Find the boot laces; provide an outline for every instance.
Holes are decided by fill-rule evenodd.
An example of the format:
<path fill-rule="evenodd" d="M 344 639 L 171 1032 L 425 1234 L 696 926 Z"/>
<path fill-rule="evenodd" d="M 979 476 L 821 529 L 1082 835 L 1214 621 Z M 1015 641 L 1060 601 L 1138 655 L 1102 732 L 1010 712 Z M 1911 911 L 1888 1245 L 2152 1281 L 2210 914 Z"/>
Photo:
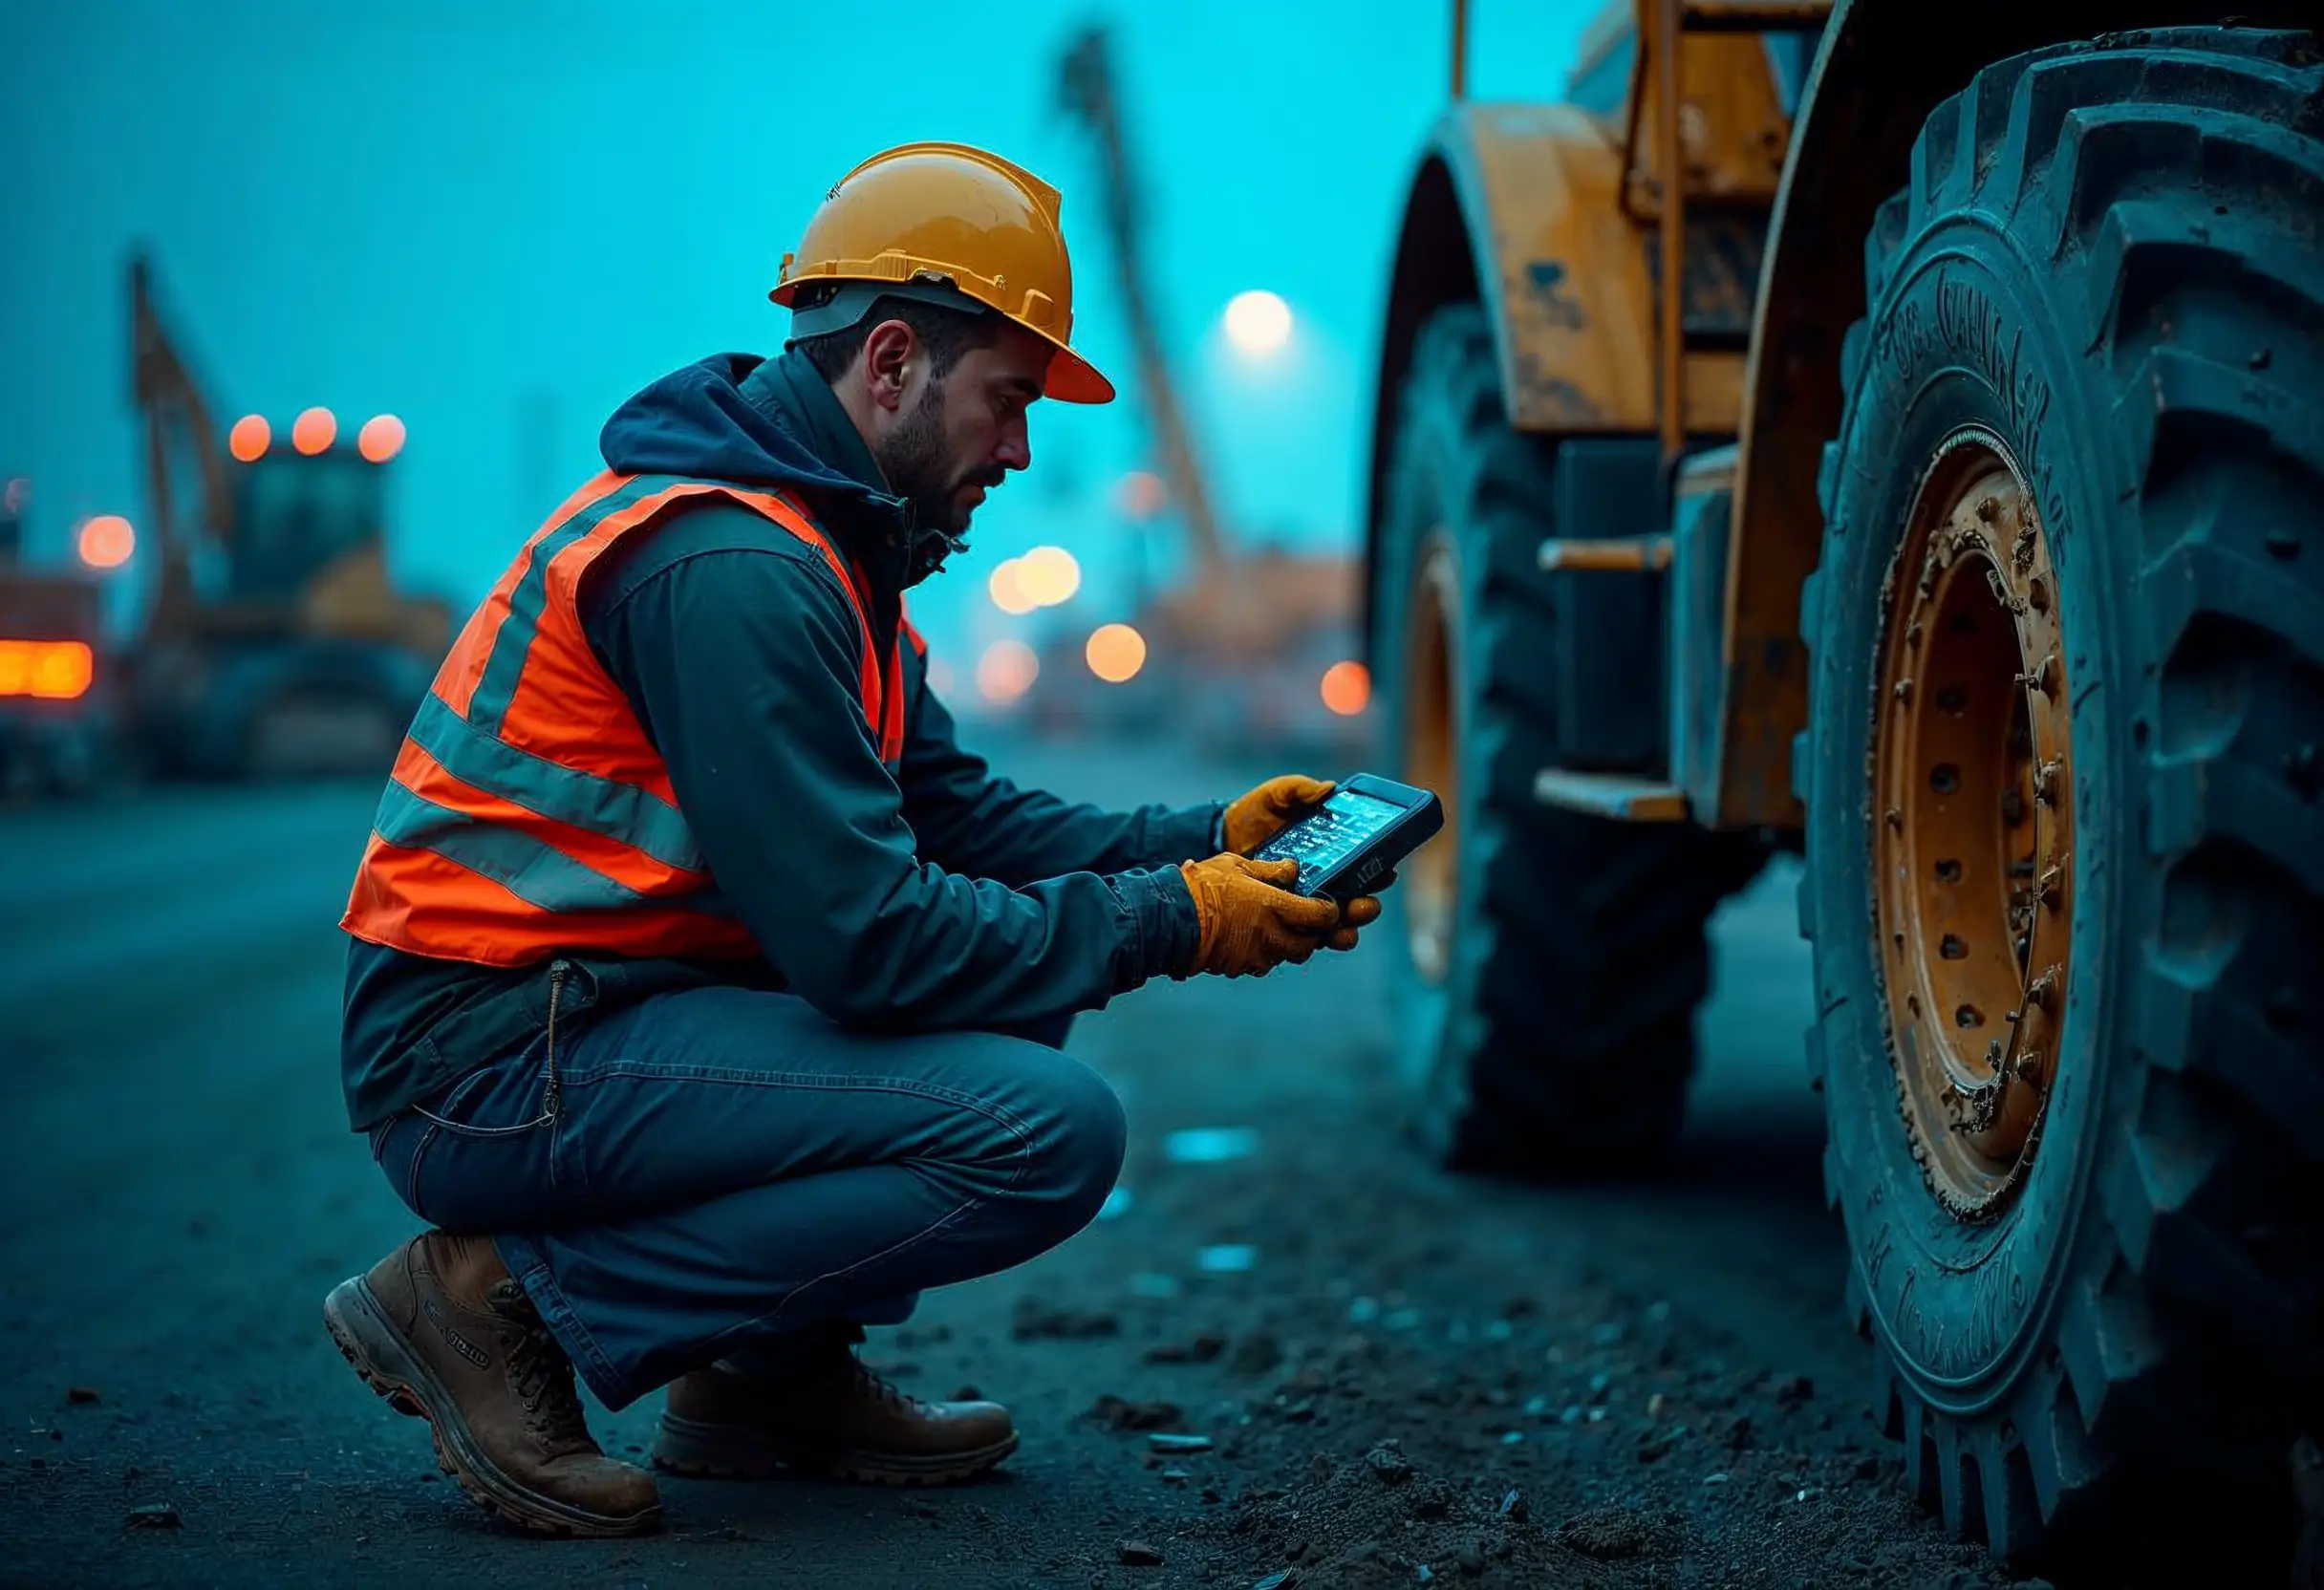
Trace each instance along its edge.
<path fill-rule="evenodd" d="M 504 1283 L 492 1296 L 493 1308 L 522 1329 L 522 1336 L 507 1353 L 506 1373 L 533 1434 L 552 1455 L 595 1448 L 576 1391 L 573 1367 L 529 1301 L 512 1283 Z"/>

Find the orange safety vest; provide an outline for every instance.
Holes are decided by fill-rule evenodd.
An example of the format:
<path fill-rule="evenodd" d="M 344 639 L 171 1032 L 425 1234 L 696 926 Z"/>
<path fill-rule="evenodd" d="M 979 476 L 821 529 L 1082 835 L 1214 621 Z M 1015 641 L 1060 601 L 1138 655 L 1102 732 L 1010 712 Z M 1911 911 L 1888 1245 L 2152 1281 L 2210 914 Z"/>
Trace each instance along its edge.
<path fill-rule="evenodd" d="M 718 494 L 757 512 L 825 558 L 853 600 L 863 639 L 860 690 L 867 724 L 890 765 L 899 761 L 904 734 L 903 643 L 920 644 L 907 623 L 885 657 L 877 656 L 865 593 L 832 543 L 788 495 L 671 476 L 625 476 L 607 472 L 574 494 L 529 541 L 462 631 L 398 751 L 340 926 L 373 943 L 429 956 L 498 966 L 528 965 L 564 953 L 689 958 L 744 958 L 760 953 L 751 933 L 725 908 L 676 798 L 666 765 L 585 636 L 576 602 L 584 572 L 620 540 L 682 498 Z"/>

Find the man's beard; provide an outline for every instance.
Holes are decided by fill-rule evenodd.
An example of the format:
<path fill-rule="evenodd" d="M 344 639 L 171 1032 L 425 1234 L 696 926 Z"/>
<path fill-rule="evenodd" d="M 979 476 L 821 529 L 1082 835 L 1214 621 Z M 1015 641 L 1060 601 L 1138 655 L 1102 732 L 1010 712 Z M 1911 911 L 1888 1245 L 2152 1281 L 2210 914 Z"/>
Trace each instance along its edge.
<path fill-rule="evenodd" d="M 972 511 L 958 501 L 958 492 L 972 482 L 989 488 L 1000 485 L 1006 472 L 998 465 L 957 473 L 950 470 L 944 461 L 940 417 L 941 383 L 931 383 L 914 410 L 872 453 L 893 492 L 913 504 L 915 525 L 923 534 L 941 534 L 957 551 Z"/>

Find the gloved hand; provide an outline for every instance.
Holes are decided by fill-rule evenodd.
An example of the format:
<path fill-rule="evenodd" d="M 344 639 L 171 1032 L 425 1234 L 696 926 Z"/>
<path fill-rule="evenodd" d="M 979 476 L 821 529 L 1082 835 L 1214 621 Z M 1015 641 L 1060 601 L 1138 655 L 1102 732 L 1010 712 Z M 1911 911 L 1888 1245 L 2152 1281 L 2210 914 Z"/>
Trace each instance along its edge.
<path fill-rule="evenodd" d="M 1229 804 L 1223 813 L 1224 844 L 1230 853 L 1248 855 L 1294 820 L 1322 803 L 1335 789 L 1335 784 L 1300 775 L 1285 775 L 1270 779 Z"/>
<path fill-rule="evenodd" d="M 1345 934 L 1352 946 L 1355 928 L 1345 925 L 1338 902 L 1302 896 L 1289 889 L 1299 876 L 1296 861 L 1256 862 L 1237 854 L 1223 854 L 1180 865 L 1200 922 L 1200 938 L 1187 972 L 1237 977 L 1264 975 L 1282 963 L 1303 964 L 1320 948 Z"/>

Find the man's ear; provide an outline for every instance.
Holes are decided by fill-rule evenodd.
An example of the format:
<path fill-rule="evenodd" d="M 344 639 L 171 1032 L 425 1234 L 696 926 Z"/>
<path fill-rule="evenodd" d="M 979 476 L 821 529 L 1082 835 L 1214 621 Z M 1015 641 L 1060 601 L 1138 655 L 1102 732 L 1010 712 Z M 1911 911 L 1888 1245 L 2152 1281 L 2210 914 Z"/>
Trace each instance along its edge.
<path fill-rule="evenodd" d="M 868 396 L 876 406 L 891 410 L 899 409 L 913 362 L 919 352 L 916 337 L 911 327 L 901 320 L 890 319 L 877 325 L 867 337 L 864 353 Z"/>

